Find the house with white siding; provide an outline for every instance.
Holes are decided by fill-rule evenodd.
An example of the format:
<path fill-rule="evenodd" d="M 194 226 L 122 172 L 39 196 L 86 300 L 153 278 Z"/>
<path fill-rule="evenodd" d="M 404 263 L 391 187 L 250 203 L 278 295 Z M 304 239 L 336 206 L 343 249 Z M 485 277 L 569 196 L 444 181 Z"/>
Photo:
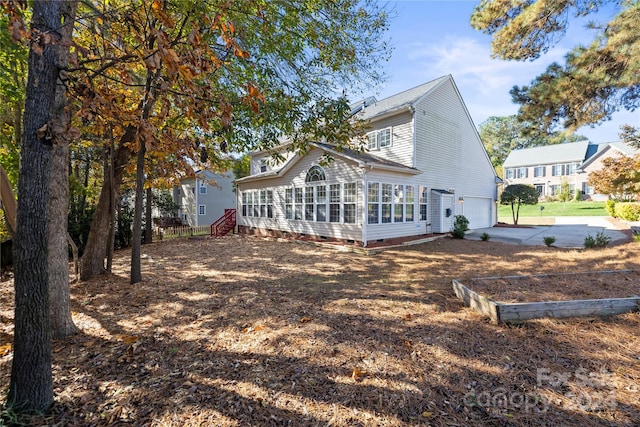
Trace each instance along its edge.
<path fill-rule="evenodd" d="M 272 151 L 259 151 L 251 154 L 251 175 L 235 181 L 237 188 L 237 221 L 239 233 L 307 236 L 356 242 L 366 246 L 371 242 L 401 237 L 450 232 L 456 215 L 463 215 L 470 219 L 470 228 L 492 227 L 497 221 L 497 192 L 498 178 L 452 77 L 448 75 L 379 101 L 371 97 L 354 105 L 354 114 L 369 122 L 366 153 L 346 149 L 338 150 L 328 141 L 309 142 L 309 150 L 303 155 L 287 153 L 284 161 L 277 164 L 272 163 Z M 334 160 L 327 165 L 323 160 L 326 153 Z"/>

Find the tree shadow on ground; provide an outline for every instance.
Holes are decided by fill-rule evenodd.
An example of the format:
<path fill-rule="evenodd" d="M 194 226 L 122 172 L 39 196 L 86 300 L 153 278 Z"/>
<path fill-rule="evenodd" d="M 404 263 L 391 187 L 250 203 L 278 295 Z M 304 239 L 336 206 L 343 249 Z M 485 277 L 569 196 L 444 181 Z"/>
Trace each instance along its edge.
<path fill-rule="evenodd" d="M 599 320 L 536 321 L 518 326 L 493 325 L 465 307 L 451 292 L 451 278 L 554 269 L 543 261 L 560 257 L 564 267 L 574 264 L 574 254 L 568 251 L 553 252 L 517 248 L 493 251 L 480 242 L 444 242 L 382 253 L 373 257 L 255 239 L 225 239 L 203 242 L 196 257 L 187 257 L 185 247 L 178 244 L 146 248 L 152 261 L 145 261 L 143 283 L 131 287 L 122 275 L 74 285 L 73 309 L 84 333 L 54 343 L 56 404 L 47 422 L 72 425 L 129 424 L 140 425 L 448 425 L 547 425 L 550 419 L 561 425 L 630 425 L 640 412 L 631 388 L 640 373 L 632 359 L 639 340 L 616 342 L 619 338 L 638 330 L 640 318 L 633 314 L 605 320 L 601 332 L 615 338 L 609 339 L 587 332 Z M 619 384 L 603 385 L 592 375 L 590 383 L 577 375 L 602 374 L 603 366 Z M 621 263 L 619 253 L 587 255 L 591 263 Z M 586 405 L 578 398 L 607 396 L 614 391 L 614 401 Z M 127 257 L 122 255 L 119 268 L 125 269 Z"/>

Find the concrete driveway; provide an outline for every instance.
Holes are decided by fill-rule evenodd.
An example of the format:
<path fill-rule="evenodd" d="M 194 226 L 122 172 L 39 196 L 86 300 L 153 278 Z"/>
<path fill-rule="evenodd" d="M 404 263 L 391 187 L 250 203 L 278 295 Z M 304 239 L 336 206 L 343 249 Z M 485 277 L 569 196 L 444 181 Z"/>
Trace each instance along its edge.
<path fill-rule="evenodd" d="M 465 239 L 476 240 L 481 240 L 480 236 L 484 233 L 490 234 L 490 241 L 527 245 L 545 245 L 543 237 L 552 236 L 557 239 L 552 246 L 572 248 L 584 248 L 584 239 L 589 235 L 595 238 L 598 232 L 602 232 L 612 239 L 608 245 L 613 245 L 628 242 L 630 239 L 625 231 L 616 226 L 606 217 L 555 217 L 555 225 L 545 226 L 530 226 L 526 228 L 496 227 L 473 230 L 465 235 Z"/>

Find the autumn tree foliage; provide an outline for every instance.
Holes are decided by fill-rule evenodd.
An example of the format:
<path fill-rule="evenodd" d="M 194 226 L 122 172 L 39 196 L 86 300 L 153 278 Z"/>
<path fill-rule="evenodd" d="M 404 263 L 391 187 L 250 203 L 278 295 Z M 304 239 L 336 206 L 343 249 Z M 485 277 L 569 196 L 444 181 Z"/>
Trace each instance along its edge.
<path fill-rule="evenodd" d="M 3 166 L 12 186 L 16 187 L 19 164 L 19 155 L 20 139 L 22 132 L 22 121 L 27 71 L 27 64 L 28 48 L 21 43 L 13 43 L 12 35 L 9 30 L 10 18 L 9 14 L 0 14 L 0 21 L 0 62 L 0 102 L 2 106 L 0 111 L 0 162 Z M 16 14 L 20 11 L 16 10 Z"/>
<path fill-rule="evenodd" d="M 602 160 L 602 168 L 589 174 L 588 183 L 599 193 L 608 195 L 613 199 L 619 201 L 632 201 L 637 200 L 640 195 L 640 154 L 633 157 L 624 156 L 616 157 L 609 157 Z"/>
<path fill-rule="evenodd" d="M 614 8 L 616 12 L 608 22 L 594 22 L 590 24 L 595 36 L 589 45 L 576 47 L 566 55 L 564 64 L 553 63 L 528 86 L 514 87 L 511 92 L 513 100 L 520 105 L 519 118 L 530 124 L 529 129 L 537 133 L 556 129 L 558 125 L 572 131 L 586 124 L 598 124 L 610 119 L 612 114 L 622 108 L 632 111 L 640 105 L 640 39 L 637 35 L 637 30 L 640 25 L 640 3 L 636 1 L 616 0 L 575 0 L 567 1 L 545 0 L 531 0 L 520 2 L 497 0 L 482 0 L 475 10 L 471 20 L 473 27 L 493 36 L 492 51 L 494 56 L 503 59 L 528 60 L 536 59 L 554 45 L 564 35 L 571 17 L 581 18 L 595 15 L 605 7 Z"/>
<path fill-rule="evenodd" d="M 500 198 L 500 203 L 504 205 L 510 205 L 514 224 L 518 224 L 520 206 L 524 204 L 529 205 L 537 204 L 539 196 L 538 192 L 532 185 L 522 184 L 513 184 L 506 186 Z"/>
<path fill-rule="evenodd" d="M 69 90 L 78 102 L 77 127 L 85 134 L 97 135 L 112 152 L 82 262 L 81 279 L 87 279 L 103 272 L 113 204 L 124 178 L 133 172 L 135 155 L 146 180 L 165 185 L 180 174 L 191 174 L 194 165 L 214 169 L 227 160 L 228 153 L 273 147 L 285 135 L 291 136 L 295 149 L 304 149 L 307 141 L 325 139 L 339 145 L 348 144 L 353 132 L 347 100 L 340 93 L 341 88 L 364 89 L 382 78 L 379 63 L 385 58 L 386 48 L 380 37 L 386 28 L 387 16 L 375 1 L 340 1 L 321 0 L 240 3 L 224 1 L 195 2 L 139 1 L 83 2 L 71 60 Z"/>

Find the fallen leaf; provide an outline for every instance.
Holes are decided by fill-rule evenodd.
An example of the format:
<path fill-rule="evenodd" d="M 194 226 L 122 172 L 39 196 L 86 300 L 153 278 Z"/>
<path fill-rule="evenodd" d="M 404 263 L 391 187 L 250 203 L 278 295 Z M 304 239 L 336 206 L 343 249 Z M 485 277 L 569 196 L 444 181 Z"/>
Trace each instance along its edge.
<path fill-rule="evenodd" d="M 258 325 L 254 327 L 247 327 L 242 330 L 242 333 L 245 333 L 254 332 L 266 329 L 268 327 L 265 325 Z"/>
<path fill-rule="evenodd" d="M 309 317 L 303 317 L 299 319 L 299 322 L 302 323 L 306 323 L 312 321 L 313 319 Z"/>
<path fill-rule="evenodd" d="M 433 417 L 433 412 L 426 411 L 422 413 L 422 417 L 427 418 L 431 417 L 432 415 Z"/>
<path fill-rule="evenodd" d="M 360 381 L 363 377 L 367 376 L 370 374 L 366 371 L 363 371 L 359 369 L 356 367 L 354 367 L 353 370 L 351 378 L 356 381 Z"/>
<path fill-rule="evenodd" d="M 123 342 L 127 344 L 131 344 L 136 342 L 140 339 L 139 338 L 138 336 L 124 335 L 117 335 L 116 337 L 118 340 Z"/>
<path fill-rule="evenodd" d="M 12 347 L 11 343 L 5 343 L 7 344 L 0 345 L 0 356 L 4 356 L 10 352 L 12 351 Z"/>
<path fill-rule="evenodd" d="M 405 315 L 403 320 L 410 321 L 412 320 L 412 315 L 409 313 L 408 313 Z"/>
<path fill-rule="evenodd" d="M 411 341 L 407 339 L 403 339 L 402 342 L 403 342 L 403 346 L 407 347 L 409 350 L 413 350 L 412 343 Z"/>

